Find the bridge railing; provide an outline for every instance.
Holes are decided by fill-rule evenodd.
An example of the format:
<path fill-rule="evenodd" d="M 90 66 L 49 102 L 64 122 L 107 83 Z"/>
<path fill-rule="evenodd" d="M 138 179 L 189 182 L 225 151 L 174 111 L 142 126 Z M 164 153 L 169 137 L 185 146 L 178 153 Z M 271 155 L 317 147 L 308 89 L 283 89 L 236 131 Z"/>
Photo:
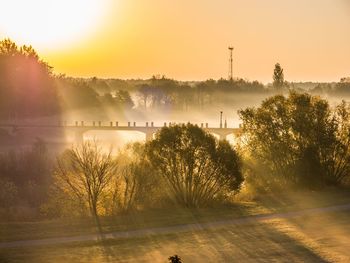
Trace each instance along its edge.
<path fill-rule="evenodd" d="M 59 123 L 58 121 L 58 126 L 65 127 L 156 127 L 153 121 L 151 122 L 138 122 L 140 123 L 134 122 L 126 122 L 122 123 L 118 121 L 60 121 Z"/>
<path fill-rule="evenodd" d="M 122 128 L 128 127 L 153 128 L 166 127 L 170 127 L 179 124 L 185 124 L 187 123 L 179 122 L 164 122 L 163 125 L 155 125 L 153 121 L 149 122 L 133 122 L 127 121 L 129 122 L 109 121 L 62 121 L 64 122 L 59 122 L 59 126 L 66 127 L 94 127 L 98 128 L 99 127 L 103 128 L 110 127 L 124 127 Z M 205 129 L 212 128 L 235 128 L 233 127 L 228 127 L 226 122 L 223 127 L 215 127 L 209 126 L 209 123 L 205 122 L 207 123 L 192 123 L 192 124 Z M 243 128 L 241 124 L 240 123 L 238 128 Z"/>
<path fill-rule="evenodd" d="M 75 121 L 63 121 L 47 123 L 29 122 L 30 121 L 18 122 L 15 123 L 11 122 L 4 123 L 4 122 L 0 123 L 0 127 L 6 128 L 17 127 L 47 128 L 64 127 L 71 128 L 75 127 L 79 128 L 83 127 L 88 128 L 94 127 L 99 128 L 129 128 L 154 128 L 169 127 L 173 126 L 177 124 L 187 124 L 182 122 L 164 122 L 160 125 L 152 121 L 148 122 L 130 122 L 108 121 L 89 121 L 77 120 Z M 242 129 L 243 125 L 241 124 L 237 127 L 227 127 L 227 124 L 222 127 L 209 126 L 209 123 L 191 123 L 204 129 L 226 129 L 224 128 L 233 129 Z"/>

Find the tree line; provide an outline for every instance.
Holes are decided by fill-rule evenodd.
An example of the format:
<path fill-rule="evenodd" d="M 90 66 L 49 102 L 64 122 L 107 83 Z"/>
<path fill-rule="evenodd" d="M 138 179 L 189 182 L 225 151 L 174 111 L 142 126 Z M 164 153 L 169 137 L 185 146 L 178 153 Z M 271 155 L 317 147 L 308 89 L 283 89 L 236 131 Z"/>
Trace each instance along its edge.
<path fill-rule="evenodd" d="M 52 67 L 41 59 L 33 47 L 24 45 L 19 47 L 9 39 L 0 40 L 0 119 L 15 119 L 32 118 L 60 114 L 64 111 L 92 108 L 96 108 L 101 112 L 113 111 L 122 113 L 126 111 L 147 111 L 170 109 L 184 112 L 192 110 L 202 110 L 211 107 L 231 107 L 232 99 L 241 94 L 270 95 L 289 89 L 298 89 L 298 85 L 285 81 L 283 68 L 278 62 L 275 66 L 272 85 L 264 85 L 257 81 L 250 81 L 242 79 L 227 80 L 222 78 L 218 80 L 194 81 L 178 81 L 161 76 L 154 76 L 150 79 L 142 80 L 99 79 L 95 77 L 86 79 L 66 77 L 65 75 L 54 75 Z M 309 90 L 313 94 L 350 95 L 350 81 L 344 77 L 339 83 L 331 84 L 319 84 Z"/>
<path fill-rule="evenodd" d="M 67 77 L 63 75 L 54 74 L 53 69 L 49 64 L 42 60 L 32 46 L 18 46 L 9 39 L 0 40 L 0 119 L 22 119 L 61 114 L 65 110 L 71 110 L 91 108 L 97 108 L 103 111 L 107 108 L 119 112 L 136 110 L 162 110 L 167 107 L 175 110 L 186 111 L 192 109 L 202 109 L 207 106 L 220 103 L 227 104 L 230 100 L 224 101 L 228 94 L 243 93 L 266 93 L 264 85 L 256 81 L 251 82 L 241 79 L 228 81 L 224 79 L 193 82 L 183 82 L 169 79 L 164 76 L 154 76 L 147 80 L 127 80 L 90 78 L 84 79 Z"/>
<path fill-rule="evenodd" d="M 89 141 L 66 150 L 56 160 L 49 157 L 45 144 L 39 140 L 29 152 L 0 154 L 0 210 L 5 215 L 15 217 L 21 207 L 31 207 L 35 215 L 50 218 L 89 215 L 98 222 L 100 216 L 110 215 L 177 204 L 185 207 L 194 208 L 231 202 L 237 193 L 254 188 L 258 193 L 262 192 L 266 193 L 291 189 L 305 189 L 318 190 L 330 187 L 348 187 L 350 176 L 350 105 L 344 101 L 335 107 L 331 107 L 327 101 L 319 97 L 304 93 L 291 92 L 288 96 L 276 95 L 263 101 L 259 107 L 253 107 L 240 110 L 239 114 L 243 123 L 243 131 L 234 147 L 225 140 L 219 141 L 199 127 L 191 124 L 163 127 L 151 142 L 131 144 L 114 156 L 95 141 Z"/>
<path fill-rule="evenodd" d="M 55 81 L 52 69 L 47 63 L 41 60 L 35 50 L 30 46 L 23 45 L 19 47 L 8 38 L 0 42 L 0 118 L 5 119 L 14 119 L 56 114 L 59 110 L 59 103 L 57 90 L 55 86 Z"/>

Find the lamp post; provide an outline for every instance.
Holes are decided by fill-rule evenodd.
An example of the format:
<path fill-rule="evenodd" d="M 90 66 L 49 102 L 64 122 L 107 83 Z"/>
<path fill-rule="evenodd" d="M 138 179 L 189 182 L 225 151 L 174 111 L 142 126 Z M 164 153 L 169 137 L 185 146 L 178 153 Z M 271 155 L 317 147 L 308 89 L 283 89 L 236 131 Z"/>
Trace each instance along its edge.
<path fill-rule="evenodd" d="M 223 111 L 220 111 L 220 128 L 222 128 L 222 117 Z"/>

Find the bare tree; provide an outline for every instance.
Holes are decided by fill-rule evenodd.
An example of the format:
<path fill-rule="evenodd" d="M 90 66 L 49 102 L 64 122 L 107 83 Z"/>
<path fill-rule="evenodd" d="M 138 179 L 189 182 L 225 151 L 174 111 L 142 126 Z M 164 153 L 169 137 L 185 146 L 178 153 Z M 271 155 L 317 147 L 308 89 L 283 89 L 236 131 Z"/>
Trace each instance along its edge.
<path fill-rule="evenodd" d="M 60 182 L 61 187 L 71 190 L 82 203 L 87 203 L 91 214 L 95 219 L 97 224 L 100 225 L 98 207 L 104 193 L 108 192 L 111 185 L 111 182 L 116 170 L 117 166 L 111 155 L 111 149 L 108 153 L 104 153 L 102 149 L 95 140 L 92 142 L 84 142 L 82 145 L 74 147 L 65 152 L 57 161 L 56 175 Z"/>

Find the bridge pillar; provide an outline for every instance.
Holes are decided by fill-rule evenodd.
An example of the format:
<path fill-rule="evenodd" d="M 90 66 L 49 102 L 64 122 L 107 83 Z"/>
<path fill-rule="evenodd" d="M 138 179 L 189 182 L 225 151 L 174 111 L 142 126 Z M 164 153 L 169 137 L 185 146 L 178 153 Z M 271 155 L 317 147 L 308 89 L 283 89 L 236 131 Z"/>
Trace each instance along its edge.
<path fill-rule="evenodd" d="M 224 140 L 226 139 L 228 135 L 232 134 L 232 132 L 223 131 L 219 132 L 221 131 L 215 131 L 214 133 L 219 136 L 219 140 Z"/>

